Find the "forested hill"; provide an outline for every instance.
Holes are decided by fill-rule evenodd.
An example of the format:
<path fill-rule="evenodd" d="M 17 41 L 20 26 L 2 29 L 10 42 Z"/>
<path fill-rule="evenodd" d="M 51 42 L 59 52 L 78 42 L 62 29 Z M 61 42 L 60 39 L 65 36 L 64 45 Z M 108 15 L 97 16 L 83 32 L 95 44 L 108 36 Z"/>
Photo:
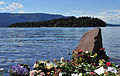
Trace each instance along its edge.
<path fill-rule="evenodd" d="M 38 13 L 0 13 L 0 27 L 7 27 L 12 24 L 16 23 L 27 22 L 32 22 L 45 21 L 53 19 L 64 18 L 65 16 L 54 14 Z"/>
<path fill-rule="evenodd" d="M 73 16 L 72 17 L 68 17 L 64 18 L 56 19 L 46 21 L 36 22 L 32 22 L 18 23 L 10 25 L 9 27 L 105 27 L 106 25 L 107 24 L 103 21 L 97 18 L 89 17 L 81 17 L 77 18 Z"/>

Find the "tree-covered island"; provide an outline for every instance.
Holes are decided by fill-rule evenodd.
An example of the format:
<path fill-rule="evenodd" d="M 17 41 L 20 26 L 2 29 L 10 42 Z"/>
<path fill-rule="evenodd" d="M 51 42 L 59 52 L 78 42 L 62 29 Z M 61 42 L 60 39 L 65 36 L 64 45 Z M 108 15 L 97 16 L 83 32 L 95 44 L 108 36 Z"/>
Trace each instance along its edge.
<path fill-rule="evenodd" d="M 81 17 L 77 18 L 73 16 L 64 18 L 50 20 L 46 21 L 36 22 L 31 22 L 17 23 L 11 25 L 8 27 L 105 27 L 106 26 L 106 22 L 105 22 L 100 19 L 92 17 Z"/>

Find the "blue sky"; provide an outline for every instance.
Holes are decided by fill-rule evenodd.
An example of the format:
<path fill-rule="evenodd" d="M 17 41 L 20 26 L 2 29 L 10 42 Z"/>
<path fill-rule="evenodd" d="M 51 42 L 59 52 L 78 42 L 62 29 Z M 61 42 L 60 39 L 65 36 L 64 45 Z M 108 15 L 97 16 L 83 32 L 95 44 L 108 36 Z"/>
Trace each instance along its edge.
<path fill-rule="evenodd" d="M 75 17 L 86 16 L 97 17 L 107 22 L 108 23 L 116 24 L 120 24 L 120 0 L 0 0 L 0 13 L 6 12 L 9 13 L 46 13 L 55 14 L 59 14 L 67 16 L 77 16 Z"/>

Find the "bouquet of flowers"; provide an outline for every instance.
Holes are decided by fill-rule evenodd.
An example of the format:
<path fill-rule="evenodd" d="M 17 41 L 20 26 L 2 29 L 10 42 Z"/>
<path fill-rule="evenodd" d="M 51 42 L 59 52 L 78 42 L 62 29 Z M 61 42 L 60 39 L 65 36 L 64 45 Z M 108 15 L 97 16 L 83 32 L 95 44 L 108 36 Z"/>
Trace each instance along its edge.
<path fill-rule="evenodd" d="M 40 76 L 44 76 L 45 75 L 45 76 L 49 76 L 54 74 L 54 68 L 53 63 L 52 63 L 49 61 L 36 61 L 36 62 L 33 67 L 33 71 L 34 70 L 39 72 L 36 72 L 34 76 L 39 75 L 37 74 L 41 74 L 42 71 L 42 75 Z M 43 74 L 43 73 L 44 73 L 44 74 Z"/>
<path fill-rule="evenodd" d="M 25 64 L 19 64 L 15 66 L 12 66 L 9 71 L 10 72 L 10 76 L 29 76 L 29 72 L 30 68 Z"/>

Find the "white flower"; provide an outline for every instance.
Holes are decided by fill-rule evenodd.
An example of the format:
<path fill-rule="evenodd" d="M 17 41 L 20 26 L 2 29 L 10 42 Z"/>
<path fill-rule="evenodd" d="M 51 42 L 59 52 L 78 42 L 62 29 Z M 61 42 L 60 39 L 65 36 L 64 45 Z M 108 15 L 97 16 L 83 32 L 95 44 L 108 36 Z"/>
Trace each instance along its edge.
<path fill-rule="evenodd" d="M 118 65 L 115 66 L 118 67 Z"/>
<path fill-rule="evenodd" d="M 22 68 L 25 66 L 20 66 Z"/>
<path fill-rule="evenodd" d="M 4 68 L 0 68 L 0 71 L 4 71 Z"/>
<path fill-rule="evenodd" d="M 34 68 L 38 67 L 38 64 L 35 63 L 33 67 Z"/>
<path fill-rule="evenodd" d="M 62 56 L 61 58 L 61 62 L 64 62 L 65 60 Z"/>
<path fill-rule="evenodd" d="M 89 56 L 93 58 L 95 57 L 93 56 Z"/>
<path fill-rule="evenodd" d="M 84 63 L 81 64 L 84 65 Z"/>
<path fill-rule="evenodd" d="M 87 54 L 88 52 L 89 51 L 84 52 Z"/>
<path fill-rule="evenodd" d="M 89 74 L 89 72 L 85 72 L 88 74 Z"/>
<path fill-rule="evenodd" d="M 82 76 L 82 73 L 79 73 L 79 76 Z"/>
<path fill-rule="evenodd" d="M 43 61 L 37 61 L 40 63 L 46 63 Z"/>

